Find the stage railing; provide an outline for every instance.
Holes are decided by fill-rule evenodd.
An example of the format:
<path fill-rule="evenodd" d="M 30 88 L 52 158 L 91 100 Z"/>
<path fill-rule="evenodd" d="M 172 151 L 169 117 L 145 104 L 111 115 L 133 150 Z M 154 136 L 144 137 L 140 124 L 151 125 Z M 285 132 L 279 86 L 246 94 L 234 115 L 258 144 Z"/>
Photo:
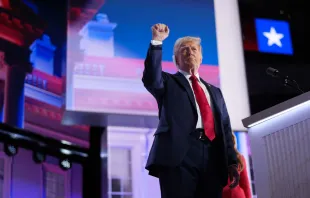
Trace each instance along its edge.
<path fill-rule="evenodd" d="M 39 152 L 52 156 L 59 158 L 65 158 L 77 163 L 84 164 L 87 159 L 89 150 L 87 149 L 71 143 L 43 136 L 39 134 L 32 132 L 28 130 L 17 128 L 6 124 L 0 123 L 0 141 L 6 144 L 13 145 L 17 147 Z M 70 152 L 62 152 L 65 150 Z"/>
<path fill-rule="evenodd" d="M 92 178 L 89 177 L 89 174 L 94 171 L 98 171 L 97 169 L 93 170 L 94 168 L 88 164 L 93 161 L 89 157 L 91 153 L 90 149 L 81 147 L 68 142 L 47 137 L 41 135 L 28 130 L 17 128 L 0 122 L 0 142 L 3 142 L 4 147 L 8 146 L 25 149 L 40 153 L 46 156 L 52 156 L 57 158 L 61 161 L 62 160 L 67 160 L 71 163 L 80 163 L 83 167 L 83 198 L 89 198 L 90 193 L 94 197 L 98 197 L 101 195 L 93 194 L 91 185 L 93 185 Z M 62 168 L 66 170 L 65 167 L 60 167 Z"/>

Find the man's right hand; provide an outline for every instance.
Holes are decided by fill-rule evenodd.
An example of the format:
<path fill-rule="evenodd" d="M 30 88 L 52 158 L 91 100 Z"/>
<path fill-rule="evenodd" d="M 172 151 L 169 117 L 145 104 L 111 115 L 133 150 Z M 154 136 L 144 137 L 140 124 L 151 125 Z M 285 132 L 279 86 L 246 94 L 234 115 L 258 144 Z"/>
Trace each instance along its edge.
<path fill-rule="evenodd" d="M 162 41 L 166 39 L 168 37 L 169 33 L 169 29 L 167 25 L 158 23 L 158 24 L 153 25 L 152 28 L 152 40 L 158 41 Z"/>

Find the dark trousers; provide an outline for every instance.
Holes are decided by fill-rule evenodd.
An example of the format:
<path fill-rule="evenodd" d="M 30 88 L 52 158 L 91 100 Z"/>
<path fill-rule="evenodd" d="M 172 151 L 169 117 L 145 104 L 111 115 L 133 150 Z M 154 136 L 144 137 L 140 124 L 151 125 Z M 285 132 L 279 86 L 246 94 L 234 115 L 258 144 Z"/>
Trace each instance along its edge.
<path fill-rule="evenodd" d="M 159 172 L 159 179 L 161 191 L 161 198 L 222 198 L 222 191 L 223 187 L 221 185 L 216 164 L 216 146 L 208 140 L 200 140 L 197 136 L 199 135 L 195 134 L 192 136 L 190 136 L 192 142 L 191 147 L 188 151 L 184 159 L 181 164 L 177 167 L 169 168 L 161 168 Z M 195 133 L 199 133 L 196 130 Z"/>

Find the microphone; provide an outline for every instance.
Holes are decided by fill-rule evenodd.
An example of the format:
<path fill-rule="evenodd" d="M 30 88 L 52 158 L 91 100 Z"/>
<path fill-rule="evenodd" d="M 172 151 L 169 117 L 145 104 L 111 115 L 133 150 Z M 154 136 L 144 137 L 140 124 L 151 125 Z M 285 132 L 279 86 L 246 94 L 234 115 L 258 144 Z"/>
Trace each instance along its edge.
<path fill-rule="evenodd" d="M 282 76 L 279 71 L 279 70 L 276 69 L 271 67 L 269 67 L 266 69 L 266 73 L 271 76 L 275 78 L 279 78 L 284 82 L 282 82 L 284 86 L 289 87 L 291 87 L 297 90 L 298 92 L 303 93 L 305 92 L 299 87 L 298 83 L 294 80 L 289 79 L 289 77 L 287 76 Z"/>
<path fill-rule="evenodd" d="M 281 77 L 279 75 L 279 71 L 277 69 L 270 67 L 269 66 L 266 70 L 266 73 L 271 76 L 274 77 Z"/>

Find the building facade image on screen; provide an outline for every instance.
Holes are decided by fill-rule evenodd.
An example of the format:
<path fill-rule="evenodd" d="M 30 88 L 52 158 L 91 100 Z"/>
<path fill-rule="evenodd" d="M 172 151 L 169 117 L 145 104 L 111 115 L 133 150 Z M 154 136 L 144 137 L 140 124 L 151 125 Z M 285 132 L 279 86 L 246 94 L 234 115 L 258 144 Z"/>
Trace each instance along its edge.
<path fill-rule="evenodd" d="M 170 73 L 175 73 L 177 70 L 172 61 L 172 55 L 174 42 L 180 37 L 187 36 L 196 36 L 201 37 L 203 49 L 203 64 L 200 70 L 200 76 L 210 83 L 219 86 L 219 75 L 215 24 L 214 7 L 212 0 L 208 0 L 204 2 L 195 2 L 188 0 L 180 2 L 172 0 L 164 1 L 151 1 L 135 0 L 131 1 L 107 0 L 94 16 L 94 17 L 82 26 L 74 24 L 70 26 L 68 32 L 67 83 L 66 106 L 68 110 L 102 112 L 147 115 L 156 115 L 158 108 L 156 102 L 143 86 L 141 82 L 142 74 L 144 66 L 144 60 L 151 37 L 151 26 L 156 23 L 164 23 L 168 25 L 170 29 L 170 36 L 165 40 L 163 48 L 163 70 Z"/>
<path fill-rule="evenodd" d="M 64 82 L 61 77 L 61 68 L 65 64 L 66 28 L 66 21 L 67 11 L 66 4 L 51 6 L 51 1 L 36 1 L 28 0 L 14 1 L 0 0 L 0 100 L 0 122 L 24 129 L 45 137 L 49 137 L 60 141 L 64 141 L 84 147 L 88 147 L 88 128 L 65 126 L 61 125 L 63 98 L 63 88 Z M 32 150 L 25 149 L 18 141 L 11 145 L 3 137 L 0 142 L 0 198 L 30 197 L 32 198 L 81 197 L 82 175 L 83 167 L 77 163 L 72 163 L 69 171 L 63 171 L 59 165 L 59 158 L 48 155 L 42 163 L 35 163 Z M 10 153 L 8 148 L 15 148 L 15 153 Z M 45 151 L 39 150 L 43 156 Z"/>

